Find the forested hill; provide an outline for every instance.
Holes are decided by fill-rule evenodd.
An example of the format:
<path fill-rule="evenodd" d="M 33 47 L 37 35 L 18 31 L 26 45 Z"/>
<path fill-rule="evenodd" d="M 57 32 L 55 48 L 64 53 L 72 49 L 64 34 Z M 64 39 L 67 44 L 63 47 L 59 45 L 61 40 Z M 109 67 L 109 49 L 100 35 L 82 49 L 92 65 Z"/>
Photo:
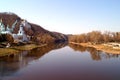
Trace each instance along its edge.
<path fill-rule="evenodd" d="M 68 40 L 67 36 L 61 33 L 57 32 L 52 32 L 47 30 L 40 26 L 33 23 L 30 23 L 23 19 L 17 15 L 13 13 L 9 13 L 5 12 L 6 13 L 0 13 L 0 21 L 3 26 L 0 25 L 1 29 L 0 27 L 0 31 L 3 27 L 4 25 L 4 29 L 3 30 L 7 32 L 8 28 L 10 32 L 11 29 L 13 31 L 10 33 L 14 34 L 18 34 L 20 30 L 21 22 L 22 24 L 23 25 L 24 25 L 23 29 L 26 36 L 29 36 L 31 41 L 33 41 L 37 43 L 44 43 L 57 42 L 61 42 L 66 41 Z M 4 38 L 0 36 L 0 38 L 2 38 L 0 41 L 8 40 L 9 41 L 14 42 L 14 40 L 15 39 L 11 38 L 12 39 L 11 41 L 9 37 L 9 39 L 5 37 Z M 23 22 L 25 23 L 22 23 Z"/>

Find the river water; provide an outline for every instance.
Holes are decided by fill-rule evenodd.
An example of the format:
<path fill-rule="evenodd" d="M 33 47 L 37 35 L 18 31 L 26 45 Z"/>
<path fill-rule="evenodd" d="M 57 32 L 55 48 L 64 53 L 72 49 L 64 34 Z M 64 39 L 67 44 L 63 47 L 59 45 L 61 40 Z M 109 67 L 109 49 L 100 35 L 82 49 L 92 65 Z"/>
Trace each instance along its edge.
<path fill-rule="evenodd" d="M 39 48 L 34 49 L 30 51 L 24 51 L 19 54 L 16 54 L 9 56 L 1 58 L 0 59 L 0 80 L 120 80 L 120 55 L 114 54 L 106 53 L 99 51 L 98 51 L 93 48 L 86 48 L 81 46 L 75 45 L 70 44 L 68 45 L 64 43 L 60 43 L 62 44 L 50 44 L 50 45 Z"/>

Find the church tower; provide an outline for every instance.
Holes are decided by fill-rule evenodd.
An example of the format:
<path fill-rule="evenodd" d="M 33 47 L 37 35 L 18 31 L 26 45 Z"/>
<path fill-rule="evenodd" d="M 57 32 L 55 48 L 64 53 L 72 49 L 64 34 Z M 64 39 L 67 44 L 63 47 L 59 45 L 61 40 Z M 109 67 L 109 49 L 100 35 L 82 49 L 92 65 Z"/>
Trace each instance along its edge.
<path fill-rule="evenodd" d="M 0 33 L 4 32 L 5 30 L 4 24 L 2 22 L 2 18 L 0 21 Z"/>
<path fill-rule="evenodd" d="M 24 34 L 23 26 L 21 24 L 18 32 L 18 35 L 21 36 Z"/>

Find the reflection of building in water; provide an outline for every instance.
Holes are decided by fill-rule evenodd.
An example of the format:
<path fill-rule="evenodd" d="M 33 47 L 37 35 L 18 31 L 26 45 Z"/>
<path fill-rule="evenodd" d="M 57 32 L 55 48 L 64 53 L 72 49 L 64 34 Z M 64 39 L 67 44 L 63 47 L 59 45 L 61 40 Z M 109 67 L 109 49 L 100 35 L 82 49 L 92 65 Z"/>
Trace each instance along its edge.
<path fill-rule="evenodd" d="M 3 58 L 3 59 L 0 63 L 0 77 L 7 76 L 11 75 L 18 71 L 20 69 L 24 67 L 29 63 L 34 60 L 34 57 L 25 57 L 28 55 L 28 51 L 24 51 L 20 54 L 14 54 Z"/>
<path fill-rule="evenodd" d="M 56 49 L 61 48 L 65 46 L 66 46 L 66 42 L 65 44 L 63 43 L 59 44 L 54 45 L 56 44 L 51 44 L 43 47 L 32 49 L 34 50 L 28 51 L 23 51 L 23 52 L 19 54 L 15 54 L 1 58 L 0 59 L 0 77 L 8 76 L 13 74 L 22 68 L 26 66 L 30 63 L 37 59 L 38 59 L 50 51 Z"/>
<path fill-rule="evenodd" d="M 0 75 L 2 78 L 3 76 L 8 76 L 16 72 L 18 70 L 23 67 L 27 64 L 27 60 L 24 60 L 22 57 L 23 57 L 22 54 L 14 54 L 7 57 L 2 58 L 1 62 L 0 62 Z M 21 61 L 21 60 L 23 60 Z M 22 58 L 22 59 L 21 58 Z"/>

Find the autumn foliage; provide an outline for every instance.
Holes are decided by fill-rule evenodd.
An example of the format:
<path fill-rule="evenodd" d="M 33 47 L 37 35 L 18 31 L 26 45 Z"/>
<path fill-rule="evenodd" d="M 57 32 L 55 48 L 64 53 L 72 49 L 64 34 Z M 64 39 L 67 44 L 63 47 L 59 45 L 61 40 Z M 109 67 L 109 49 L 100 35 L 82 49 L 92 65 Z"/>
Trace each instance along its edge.
<path fill-rule="evenodd" d="M 108 32 L 108 31 L 101 33 L 103 32 L 97 31 L 92 31 L 92 32 L 80 34 L 81 35 L 70 35 L 69 38 L 69 42 L 73 42 L 82 43 L 86 42 L 97 43 L 97 44 L 100 43 L 115 42 L 120 42 L 120 32 Z"/>

